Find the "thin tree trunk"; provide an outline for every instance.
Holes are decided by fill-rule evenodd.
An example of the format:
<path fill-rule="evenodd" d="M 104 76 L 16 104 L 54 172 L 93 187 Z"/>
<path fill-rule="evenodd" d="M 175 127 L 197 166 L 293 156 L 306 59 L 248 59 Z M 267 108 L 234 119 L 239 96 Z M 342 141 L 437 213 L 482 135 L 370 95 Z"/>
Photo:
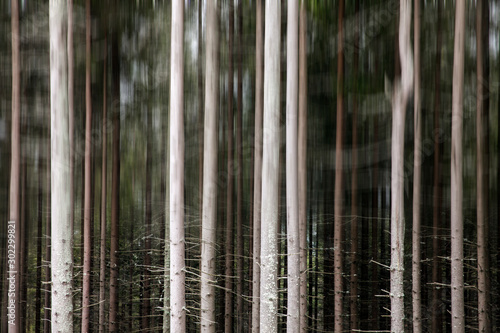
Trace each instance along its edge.
<path fill-rule="evenodd" d="M 84 202 L 84 255 L 83 278 L 82 305 L 82 325 L 81 329 L 82 333 L 89 332 L 90 324 L 90 309 L 91 261 L 91 208 L 91 157 L 91 149 L 92 145 L 91 138 L 92 119 L 91 90 L 91 47 L 90 4 L 90 0 L 86 0 L 86 121 L 85 144 L 85 189 L 84 193 L 85 197 Z"/>
<path fill-rule="evenodd" d="M 287 282 L 288 286 L 287 293 L 287 332 L 300 332 L 300 244 L 299 221 L 298 178 L 298 110 L 299 56 L 299 5 L 298 0 L 290 0 L 287 5 L 288 16 L 287 21 L 287 59 L 286 114 L 286 187 L 287 229 Z"/>
<path fill-rule="evenodd" d="M 74 192 L 74 150 L 75 146 L 74 141 L 74 69 L 74 57 L 73 34 L 73 0 L 68 0 L 68 9 L 67 7 L 68 19 L 67 44 L 68 66 L 68 96 L 69 118 L 69 134 L 70 156 L 69 169 L 70 167 L 70 206 L 71 204 L 70 212 L 71 234 L 74 235 L 74 203 L 75 199 Z"/>
<path fill-rule="evenodd" d="M 422 164 L 422 124 L 420 78 L 420 0 L 415 0 L 414 3 L 414 96 L 414 161 L 413 187 L 413 217 L 412 240 L 412 300 L 413 318 L 413 333 L 422 333 L 422 320 L 421 289 L 421 248 L 420 244 L 421 240 L 421 178 L 422 172 L 421 168 Z"/>
<path fill-rule="evenodd" d="M 47 194 L 46 199 L 46 209 L 47 213 L 46 217 L 45 236 L 45 274 L 44 283 L 45 281 L 44 304 L 43 329 L 44 333 L 49 333 L 51 329 L 51 316 L 50 312 L 51 304 L 51 269 L 50 265 L 51 259 L 51 241 L 50 237 L 51 233 L 51 165 L 51 144 L 50 135 L 51 111 L 48 112 L 47 133 L 47 138 L 48 140 L 46 156 L 47 156 L 46 163 L 46 178 L 45 189 Z"/>
<path fill-rule="evenodd" d="M 454 59 L 453 70 L 452 109 L 452 136 L 451 159 L 451 313 L 452 333 L 465 333 L 464 296 L 463 255 L 463 154 L 462 134 L 463 132 L 463 116 L 464 60 L 465 20 L 465 1 L 459 1 L 456 3 L 455 26 Z"/>
<path fill-rule="evenodd" d="M 243 275 L 244 267 L 243 254 L 244 246 L 242 213 L 243 193 L 243 176 L 242 143 L 242 114 L 243 110 L 242 71 L 242 56 L 243 52 L 242 39 L 243 17 L 242 6 L 243 1 L 239 1 L 237 10 L 238 28 L 238 57 L 237 108 L 236 134 L 237 176 L 237 189 L 236 212 L 236 228 L 237 246 L 236 250 L 237 262 L 237 282 L 236 291 L 237 295 L 236 300 L 237 324 L 236 332 L 243 333 L 243 289 L 244 279 Z"/>
<path fill-rule="evenodd" d="M 7 254 L 14 254 L 14 260 L 7 260 L 8 284 L 8 309 L 7 313 L 8 327 L 8 332 L 16 332 L 20 325 L 20 262 L 21 238 L 19 197 L 20 185 L 21 142 L 20 129 L 20 112 L 21 114 L 20 95 L 20 46 L 19 23 L 19 13 L 18 0 L 11 0 L 11 29 L 12 51 L 12 103 L 11 136 L 11 158 L 9 196 L 9 219 L 7 227 L 8 234 L 7 249 Z"/>
<path fill-rule="evenodd" d="M 254 156 L 254 198 L 253 215 L 254 219 L 253 226 L 253 265 L 252 308 L 252 332 L 256 333 L 260 332 L 260 291 L 261 229 L 261 217 L 262 173 L 262 153 L 263 133 L 262 128 L 263 106 L 263 98 L 264 92 L 263 88 L 264 46 L 263 15 L 262 0 L 256 0 L 256 52 L 255 105 L 255 131 L 254 147 L 255 151 Z"/>
<path fill-rule="evenodd" d="M 491 317 L 489 282 L 489 263 L 487 221 L 488 212 L 487 209 L 488 190 L 487 173 L 488 165 L 486 155 L 486 139 L 488 123 L 486 122 L 488 111 L 485 103 L 485 97 L 487 96 L 489 83 L 485 78 L 485 65 L 483 62 L 485 55 L 488 51 L 487 44 L 483 44 L 484 41 L 489 42 L 483 39 L 484 27 L 483 19 L 489 22 L 489 16 L 484 17 L 485 11 L 485 7 L 489 6 L 489 1 L 478 0 L 476 10 L 476 23 L 477 81 L 476 86 L 477 92 L 476 96 L 477 104 L 476 133 L 477 137 L 476 141 L 477 161 L 477 254 L 478 260 L 477 264 L 478 274 L 478 320 L 479 332 L 491 332 Z"/>
<path fill-rule="evenodd" d="M 20 229 L 21 239 L 19 244 L 21 245 L 20 254 L 19 282 L 20 294 L 19 300 L 20 306 L 20 313 L 15 317 L 19 316 L 20 326 L 20 332 L 26 332 L 26 312 L 27 290 L 27 254 L 29 250 L 29 244 L 27 244 L 27 222 L 29 218 L 28 215 L 29 212 L 26 205 L 27 190 L 27 165 L 26 156 L 27 152 L 26 141 L 21 143 L 21 168 L 20 191 L 21 195 L 20 202 Z M 27 118 L 25 114 L 21 121 L 22 122 L 21 137 L 29 137 L 29 134 L 27 130 Z"/>
<path fill-rule="evenodd" d="M 105 21 L 104 53 L 103 56 L 103 103 L 102 126 L 102 153 L 101 202 L 100 231 L 100 263 L 99 286 L 99 331 L 100 333 L 104 332 L 106 323 L 105 310 L 106 301 L 105 296 L 106 270 L 106 233 L 107 199 L 107 22 Z"/>
<path fill-rule="evenodd" d="M 343 328 L 343 280 L 342 276 L 343 272 L 343 259 L 342 252 L 344 234 L 342 217 L 343 213 L 343 129 L 344 107 L 343 97 L 344 73 L 344 49 L 343 32 L 344 0 L 339 0 L 338 28 L 338 36 L 339 34 L 338 47 L 337 80 L 337 114 L 336 145 L 335 168 L 335 188 L 334 211 L 334 284 L 335 299 L 334 316 L 335 319 L 334 332 L 342 332 Z"/>
<path fill-rule="evenodd" d="M 202 234 L 201 263 L 201 332 L 214 333 L 216 328 L 215 308 L 216 260 L 217 212 L 217 182 L 218 134 L 219 83 L 219 34 L 218 9 L 219 1 L 209 1 L 206 8 L 207 29 L 206 48 L 206 71 L 205 100 L 204 151 L 206 152 L 203 165 L 204 185 L 203 183 Z"/>
<path fill-rule="evenodd" d="M 358 197 L 358 190 L 357 192 L 358 182 L 357 168 L 358 160 L 358 149 L 357 145 L 358 139 L 357 129 L 358 123 L 357 117 L 358 109 L 358 93 L 359 89 L 356 85 L 353 98 L 352 131 L 352 164 L 351 193 L 351 263 L 350 286 L 350 326 L 351 330 L 355 330 L 359 329 L 358 309 L 358 263 L 359 259 L 358 250 Z M 353 68 L 354 66 L 354 80 L 358 81 L 359 61 L 359 0 L 355 1 L 355 31 Z"/>
<path fill-rule="evenodd" d="M 38 176 L 37 211 L 37 235 L 36 274 L 35 309 L 35 333 L 41 333 L 41 302 L 42 272 L 42 246 L 43 208 L 43 183 L 42 178 L 43 174 L 42 163 L 42 156 L 43 146 L 40 139 L 38 149 L 39 149 L 38 164 Z"/>
<path fill-rule="evenodd" d="M 278 299 L 277 280 L 278 241 L 276 232 L 278 224 L 279 150 L 280 136 L 279 132 L 280 106 L 280 57 L 281 15 L 281 1 L 266 2 L 266 10 L 265 27 L 266 31 L 265 40 L 264 94 L 263 147 L 262 192 L 262 210 L 261 221 L 263 221 L 261 231 L 261 282 L 260 295 L 261 299 L 260 316 L 261 333 L 272 333 L 277 332 L 277 303 Z"/>
<path fill-rule="evenodd" d="M 203 119 L 202 120 L 203 114 L 203 89 L 202 56 L 202 40 L 203 42 L 202 33 L 202 0 L 198 0 L 198 67 L 197 71 L 198 89 L 198 142 L 199 153 L 198 155 L 199 161 L 199 202 L 199 210 L 200 218 L 202 217 L 203 193 L 203 150 L 204 146 L 203 139 L 204 134 Z"/>
<path fill-rule="evenodd" d="M 307 43 L 307 17 L 305 1 L 301 1 L 300 5 L 299 22 L 299 62 L 298 64 L 299 68 L 298 79 L 299 83 L 298 92 L 298 172 L 298 205 L 299 235 L 300 286 L 300 312 L 299 316 L 300 326 L 300 332 L 307 332 L 308 327 L 307 316 L 308 291 L 307 290 L 307 217 Z"/>
<path fill-rule="evenodd" d="M 393 109 L 391 165 L 391 255 L 390 278 L 391 322 L 391 332 L 404 332 L 404 290 L 403 286 L 404 276 L 404 197 L 404 137 L 405 117 L 407 102 L 413 86 L 413 62 L 410 41 L 411 11 L 411 1 L 407 0 L 401 0 L 400 4 L 399 37 L 399 51 L 401 63 L 401 80 L 395 84 L 395 90 L 393 93 Z"/>
<path fill-rule="evenodd" d="M 229 6 L 229 29 L 228 52 L 228 129 L 227 143 L 228 147 L 227 172 L 227 210 L 226 221 L 225 250 L 226 254 L 225 267 L 225 333 L 233 332 L 233 301 L 232 297 L 233 281 L 233 227 L 233 190 L 234 176 L 233 137 L 233 124 L 234 120 L 233 111 L 233 48 L 234 22 L 234 1 L 230 0 L 228 4 Z"/>
<path fill-rule="evenodd" d="M 171 282 L 170 289 L 171 332 L 183 333 L 186 329 L 185 273 L 185 266 L 184 215 L 184 130 L 183 111 L 184 107 L 183 96 L 184 85 L 183 70 L 184 63 L 183 59 L 184 25 L 184 1 L 177 0 L 172 3 L 171 61 L 170 108 L 171 112 L 170 125 L 170 173 L 170 238 L 171 242 L 170 247 L 171 256 L 170 265 Z"/>
<path fill-rule="evenodd" d="M 67 59 L 66 48 L 67 10 L 65 1 L 50 0 L 49 5 L 50 28 L 51 110 L 51 181 L 52 209 L 51 248 L 52 294 L 51 320 L 52 330 L 56 332 L 69 332 L 73 331 L 72 274 L 73 265 L 72 254 L 72 239 L 70 222 L 68 218 L 70 214 L 70 204 L 68 195 L 69 189 L 69 136 L 67 88 Z"/>
<path fill-rule="evenodd" d="M 119 330 L 118 307 L 118 277 L 119 263 L 118 259 L 119 241 L 119 214 L 120 166 L 120 71 L 119 44 L 119 33 L 115 29 L 112 41 L 112 98 L 113 104 L 112 115 L 112 126 L 113 130 L 112 137 L 112 173 L 111 196 L 111 223 L 110 246 L 110 272 L 109 325 L 109 332 L 115 332 Z"/>

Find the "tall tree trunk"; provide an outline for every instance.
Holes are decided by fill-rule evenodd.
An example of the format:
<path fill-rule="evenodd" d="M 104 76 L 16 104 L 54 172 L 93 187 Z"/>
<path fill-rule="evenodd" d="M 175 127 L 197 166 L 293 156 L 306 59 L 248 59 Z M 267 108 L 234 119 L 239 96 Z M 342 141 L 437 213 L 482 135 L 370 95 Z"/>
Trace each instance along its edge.
<path fill-rule="evenodd" d="M 452 333 L 463 333 L 465 329 L 464 300 L 463 253 L 463 148 L 462 140 L 463 126 L 463 98 L 464 76 L 464 51 L 465 29 L 465 1 L 456 2 L 453 77 L 452 104 L 452 136 L 451 159 L 451 313 Z"/>
<path fill-rule="evenodd" d="M 11 0 L 11 29 L 12 51 L 12 103 L 11 136 L 11 158 L 9 196 L 9 219 L 7 227 L 8 234 L 7 249 L 7 255 L 14 254 L 14 260 L 7 260 L 8 284 L 8 309 L 7 313 L 8 327 L 8 332 L 16 332 L 20 327 L 20 279 L 19 275 L 20 267 L 21 232 L 20 223 L 20 209 L 19 205 L 21 149 L 20 124 L 20 112 L 21 114 L 20 95 L 20 46 L 19 23 L 19 11 L 18 0 Z"/>
<path fill-rule="evenodd" d="M 279 149 L 280 135 L 279 131 L 280 107 L 280 65 L 281 5 L 280 1 L 266 2 L 265 28 L 266 32 L 265 39 L 264 96 L 263 143 L 262 198 L 261 258 L 260 319 L 261 332 L 267 332 L 272 333 L 277 332 L 277 303 L 278 299 L 277 280 L 278 241 L 276 232 L 278 224 Z"/>
<path fill-rule="evenodd" d="M 344 107 L 343 97 L 344 73 L 344 40 L 343 32 L 344 0 L 339 0 L 338 28 L 338 36 L 339 34 L 338 47 L 337 80 L 337 113 L 335 173 L 334 224 L 334 272 L 335 308 L 334 317 L 335 319 L 334 332 L 342 332 L 343 328 L 343 280 L 342 276 L 343 272 L 343 253 L 342 249 L 343 245 L 343 222 L 342 218 L 343 212 L 343 129 Z"/>
<path fill-rule="evenodd" d="M 37 202 L 37 239 L 36 262 L 36 280 L 35 303 L 35 333 L 41 333 L 41 303 L 42 297 L 41 293 L 42 281 L 42 246 L 43 208 L 43 182 L 42 178 L 43 174 L 42 163 L 43 163 L 42 158 L 43 145 L 40 140 L 38 144 L 39 153 L 38 160 L 38 185 Z"/>
<path fill-rule="evenodd" d="M 477 264 L 478 276 L 478 318 L 479 332 L 491 332 L 491 316 L 489 282 L 489 255 L 487 218 L 488 214 L 488 180 L 487 175 L 488 163 L 486 155 L 487 135 L 488 122 L 486 121 L 488 112 L 488 104 L 484 102 L 488 93 L 489 84 L 485 75 L 487 69 L 483 61 L 487 52 L 489 51 L 487 38 L 483 39 L 484 27 L 488 31 L 488 25 L 483 24 L 483 20 L 489 23 L 489 16 L 486 7 L 489 7 L 489 1 L 478 0 L 476 10 L 476 23 L 477 81 L 476 86 L 477 92 L 476 96 L 477 104 L 476 126 L 477 176 L 477 254 L 478 260 Z"/>
<path fill-rule="evenodd" d="M 244 276 L 243 278 L 244 263 L 243 259 L 244 253 L 243 223 L 242 218 L 243 188 L 242 132 L 242 114 L 243 110 L 242 73 L 242 56 L 243 52 L 242 39 L 243 17 L 242 6 L 243 1 L 239 1 L 237 10 L 238 38 L 238 57 L 237 108 L 236 135 L 237 175 L 237 189 L 236 212 L 236 228 L 237 246 L 236 250 L 237 262 L 236 310 L 237 314 L 237 333 L 243 333 L 243 292 Z"/>
<path fill-rule="evenodd" d="M 403 199 L 404 183 L 404 137 L 405 117 L 407 102 L 413 86 L 413 62 L 410 41 L 411 11 L 411 1 L 407 0 L 401 0 L 400 5 L 399 42 L 399 51 L 401 63 L 401 77 L 400 81 L 396 82 L 392 101 L 393 109 L 391 165 L 391 255 L 390 278 L 391 322 L 391 332 L 404 332 L 404 290 L 403 286 L 404 276 L 404 203 Z"/>
<path fill-rule="evenodd" d="M 203 89 L 202 56 L 202 40 L 203 42 L 202 33 L 202 0 L 198 0 L 198 67 L 197 71 L 198 89 L 198 143 L 199 152 L 198 154 L 199 162 L 199 190 L 199 201 L 198 205 L 200 219 L 202 215 L 203 195 L 203 150 L 204 146 L 203 139 L 204 134 L 203 119 Z"/>
<path fill-rule="evenodd" d="M 90 326 L 90 303 L 91 267 L 91 212 L 91 167 L 92 163 L 91 158 L 92 140 L 91 135 L 92 123 L 91 78 L 91 49 L 90 0 L 86 0 L 86 121 L 85 144 L 85 186 L 84 193 L 85 197 L 84 202 L 84 255 L 83 278 L 82 303 L 82 325 L 81 329 L 82 333 L 89 332 Z"/>
<path fill-rule="evenodd" d="M 218 1 L 209 1 L 206 8 L 207 29 L 206 48 L 206 66 L 205 105 L 204 146 L 205 156 L 203 165 L 204 185 L 203 183 L 202 234 L 201 263 L 201 332 L 214 333 L 216 328 L 215 308 L 216 260 L 217 212 L 217 174 L 218 168 L 217 164 L 218 152 L 218 119 L 219 97 L 219 42 Z"/>
<path fill-rule="evenodd" d="M 113 33 L 112 42 L 112 102 L 113 107 L 112 112 L 112 126 L 113 130 L 112 137 L 112 173 L 111 196 L 111 215 L 110 250 L 110 274 L 109 323 L 109 332 L 115 332 L 119 330 L 118 307 L 118 284 L 119 262 L 118 258 L 119 242 L 119 211 L 120 205 L 119 201 L 120 181 L 120 68 L 119 45 L 119 34 L 116 29 Z"/>
<path fill-rule="evenodd" d="M 264 53 L 264 46 L 263 15 L 262 0 L 256 0 L 256 64 L 255 93 L 255 114 L 254 147 L 255 151 L 254 156 L 254 197 L 253 216 L 254 220 L 253 225 L 253 258 L 252 263 L 253 267 L 252 306 L 252 332 L 256 333 L 260 332 L 260 288 L 261 232 L 261 217 L 262 173 L 262 156 L 263 132 L 262 128 L 264 84 L 263 85 Z"/>
<path fill-rule="evenodd" d="M 414 163 L 413 186 L 413 216 L 412 239 L 412 289 L 413 329 L 414 333 L 422 333 L 422 325 L 421 284 L 421 248 L 420 244 L 421 240 L 421 178 L 422 172 L 421 168 L 422 164 L 422 124 L 420 78 L 420 0 L 415 0 L 414 3 L 414 137 Z"/>
<path fill-rule="evenodd" d="M 184 1 L 177 0 L 172 3 L 171 61 L 170 108 L 171 112 L 170 125 L 170 179 L 170 238 L 171 242 L 170 247 L 171 258 L 170 263 L 171 284 L 170 289 L 171 332 L 183 333 L 186 329 L 185 273 L 185 258 L 184 253 L 185 249 L 184 232 L 184 128 L 183 111 L 184 107 L 183 96 L 184 85 L 183 70 L 184 63 L 183 59 L 184 23 Z"/>
<path fill-rule="evenodd" d="M 233 285 L 233 232 L 233 201 L 234 165 L 233 156 L 234 152 L 233 143 L 233 124 L 234 120 L 233 111 L 233 46 L 234 24 L 234 1 L 230 0 L 228 4 L 229 6 L 229 29 L 228 52 L 228 130 L 227 143 L 228 147 L 227 168 L 227 199 L 225 247 L 226 256 L 225 265 L 225 333 L 233 332 L 233 291 L 232 293 Z"/>
<path fill-rule="evenodd" d="M 299 236 L 300 284 L 300 312 L 299 316 L 300 326 L 300 332 L 307 332 L 308 327 L 307 316 L 308 291 L 307 290 L 307 217 L 307 43 L 307 17 L 305 0 L 300 2 L 299 25 L 299 49 L 298 78 L 299 82 L 298 91 L 298 172 L 298 206 Z"/>
<path fill-rule="evenodd" d="M 357 145 L 358 139 L 357 129 L 358 125 L 357 115 L 358 111 L 358 95 L 359 87 L 356 85 L 353 98 L 352 131 L 352 167 L 351 190 L 351 263 L 350 286 L 350 326 L 351 330 L 355 330 L 359 329 L 358 307 L 358 263 L 359 259 L 358 248 L 358 198 L 358 174 L 357 170 L 358 158 L 358 149 Z M 359 63 L 359 0 L 355 1 L 355 31 L 353 68 L 355 83 L 358 79 Z"/>
<path fill-rule="evenodd" d="M 69 137 L 67 87 L 67 59 L 66 48 L 67 10 L 65 1 L 50 0 L 49 5 L 50 27 L 50 48 L 51 116 L 51 193 L 53 197 L 51 201 L 52 207 L 51 250 L 52 290 L 51 325 L 54 332 L 69 332 L 73 330 L 72 278 L 72 239 L 70 222 L 68 218 L 70 214 L 70 204 L 68 195 L 69 189 Z"/>
<path fill-rule="evenodd" d="M 45 274 L 44 281 L 46 284 L 44 290 L 44 300 L 43 333 L 49 333 L 51 329 L 51 315 L 50 311 L 51 305 L 51 268 L 49 263 L 51 262 L 51 240 L 49 235 L 51 235 L 51 183 L 51 145 L 50 134 L 51 112 L 49 110 L 47 120 L 47 139 L 46 154 L 47 157 L 46 162 L 46 177 L 45 190 L 47 194 L 46 197 L 46 209 L 47 213 L 46 217 L 45 234 Z"/>
<path fill-rule="evenodd" d="M 300 332 L 300 249 L 298 184 L 298 108 L 299 58 L 299 0 L 293 0 L 288 2 L 287 7 L 288 14 L 287 23 L 287 59 L 286 114 L 286 187 L 287 229 L 287 282 L 288 286 L 287 295 L 287 332 Z"/>
<path fill-rule="evenodd" d="M 74 203 L 75 199 L 74 192 L 74 150 L 75 146 L 74 141 L 74 69 L 74 57 L 73 34 L 73 0 L 68 0 L 67 14 L 68 16 L 67 45 L 68 67 L 68 96 L 69 118 L 69 131 L 70 159 L 69 163 L 70 173 L 70 214 L 71 232 L 74 236 Z"/>
<path fill-rule="evenodd" d="M 107 22 L 105 19 L 104 29 L 103 68 L 103 91 L 102 136 L 102 142 L 101 193 L 101 204 L 100 227 L 100 262 L 99 285 L 99 331 L 100 333 L 104 332 L 106 323 L 105 310 L 106 301 L 105 296 L 106 270 L 106 233 L 107 199 Z"/>

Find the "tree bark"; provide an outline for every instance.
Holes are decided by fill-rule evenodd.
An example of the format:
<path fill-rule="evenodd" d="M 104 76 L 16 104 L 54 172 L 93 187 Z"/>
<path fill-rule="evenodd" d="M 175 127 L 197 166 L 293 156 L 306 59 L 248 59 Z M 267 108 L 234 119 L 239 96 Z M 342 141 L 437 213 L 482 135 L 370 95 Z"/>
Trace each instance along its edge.
<path fill-rule="evenodd" d="M 261 299 L 260 316 L 261 333 L 272 333 L 277 332 L 277 303 L 278 299 L 277 280 L 277 265 L 278 255 L 277 251 L 278 245 L 277 241 L 278 211 L 279 147 L 280 135 L 279 131 L 280 107 L 280 52 L 281 20 L 281 1 L 271 1 L 266 3 L 265 30 L 266 28 L 265 41 L 264 93 L 263 146 L 262 193 L 261 264 L 261 282 L 260 295 Z"/>
<path fill-rule="evenodd" d="M 399 50 L 401 65 L 401 79 L 395 85 L 392 102 L 393 108 L 391 163 L 391 253 L 390 280 L 391 320 L 391 332 L 404 332 L 404 290 L 403 286 L 404 280 L 404 191 L 404 137 L 405 117 L 407 102 L 413 86 L 413 62 L 410 41 L 411 11 L 411 0 L 400 0 Z"/>
<path fill-rule="evenodd" d="M 69 219 L 70 213 L 70 204 L 68 195 L 69 189 L 69 136 L 67 83 L 68 85 L 67 68 L 66 40 L 67 22 L 67 7 L 64 1 L 50 0 L 49 5 L 50 39 L 51 129 L 51 192 L 53 197 L 51 201 L 52 222 L 51 235 L 52 246 L 51 251 L 52 291 L 51 324 L 53 332 L 69 332 L 73 331 L 72 276 L 72 242 L 71 227 Z"/>
<path fill-rule="evenodd" d="M 255 110 L 254 167 L 254 197 L 253 216 L 254 220 L 253 225 L 253 258 L 252 313 L 252 332 L 256 333 L 260 332 L 260 291 L 261 229 L 261 206 L 262 184 L 262 156 L 263 132 L 262 128 L 263 108 L 263 98 L 264 92 L 263 88 L 264 46 L 263 15 L 262 0 L 256 0 L 256 58 L 255 99 Z"/>
<path fill-rule="evenodd" d="M 183 115 L 184 103 L 183 99 L 184 81 L 183 74 L 184 58 L 184 1 L 177 0 L 172 3 L 171 61 L 170 107 L 171 113 L 170 124 L 170 177 L 170 238 L 171 242 L 170 247 L 171 258 L 170 263 L 171 282 L 170 287 L 170 309 L 171 313 L 170 326 L 171 332 L 183 333 L 186 329 L 185 273 L 185 266 L 184 213 L 184 122 Z"/>
<path fill-rule="evenodd" d="M 86 121 L 85 144 L 85 188 L 84 193 L 85 197 L 84 202 L 84 257 L 82 299 L 82 324 L 81 329 L 82 333 L 89 332 L 90 326 L 90 309 L 91 261 L 91 202 L 91 167 L 92 163 L 91 158 L 92 140 L 91 136 L 92 122 L 91 77 L 91 49 L 90 0 L 86 0 Z"/>
<path fill-rule="evenodd" d="M 422 172 L 421 168 L 422 164 L 422 124 L 421 101 L 420 78 L 420 0 L 415 0 L 414 3 L 414 137 L 414 163 L 413 186 L 413 217 L 412 240 L 412 298 L 413 320 L 413 333 L 422 333 L 422 325 L 421 284 L 421 248 L 420 244 L 421 240 L 421 178 Z"/>
<path fill-rule="evenodd" d="M 463 99 L 464 77 L 464 51 L 465 29 L 465 1 L 458 1 L 456 5 L 455 24 L 453 76 L 452 103 L 452 136 L 451 159 L 451 317 L 452 333 L 465 333 L 464 295 L 463 258 L 463 157 L 463 145 L 462 141 L 463 125 Z"/>
<path fill-rule="evenodd" d="M 201 332 L 214 333 L 216 328 L 215 307 L 216 264 L 217 198 L 217 182 L 218 134 L 219 74 L 219 42 L 218 1 L 209 1 L 206 6 L 207 33 L 206 42 L 206 67 L 205 104 L 204 147 L 205 157 L 203 163 L 203 200 L 201 263 Z"/>

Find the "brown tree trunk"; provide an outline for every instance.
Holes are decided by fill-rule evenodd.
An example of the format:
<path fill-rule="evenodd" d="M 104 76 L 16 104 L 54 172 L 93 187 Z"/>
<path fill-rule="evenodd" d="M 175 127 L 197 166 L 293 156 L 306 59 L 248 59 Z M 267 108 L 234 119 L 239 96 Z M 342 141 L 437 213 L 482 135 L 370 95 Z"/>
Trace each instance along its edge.
<path fill-rule="evenodd" d="M 225 248 L 226 253 L 225 274 L 225 332 L 229 333 L 233 331 L 233 301 L 232 297 L 233 281 L 233 223 L 233 184 L 234 180 L 233 141 L 233 123 L 234 119 L 233 112 L 233 46 L 234 24 L 234 2 L 231 0 L 229 2 L 229 29 L 228 52 L 228 129 L 227 142 L 228 146 L 227 175 L 227 206 Z"/>
<path fill-rule="evenodd" d="M 464 51 L 465 29 L 465 1 L 458 1 L 456 5 L 455 24 L 453 76 L 452 105 L 452 131 L 451 164 L 451 318 L 451 322 L 454 333 L 465 333 L 464 296 L 463 241 L 463 148 L 462 142 L 463 138 L 463 100 L 464 78 Z"/>

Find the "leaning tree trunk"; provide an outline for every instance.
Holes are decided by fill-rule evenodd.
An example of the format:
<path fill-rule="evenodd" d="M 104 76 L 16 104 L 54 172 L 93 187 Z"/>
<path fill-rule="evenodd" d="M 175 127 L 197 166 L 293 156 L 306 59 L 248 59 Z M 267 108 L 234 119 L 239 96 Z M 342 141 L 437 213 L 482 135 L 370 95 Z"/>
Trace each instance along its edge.
<path fill-rule="evenodd" d="M 11 28 L 12 50 L 12 113 L 11 136 L 11 167 L 9 197 L 9 211 L 7 253 L 11 254 L 14 249 L 14 260 L 7 260 L 8 284 L 8 302 L 9 306 L 7 311 L 8 329 L 9 332 L 16 332 L 20 325 L 20 273 L 19 275 L 21 258 L 20 254 L 21 244 L 20 204 L 19 200 L 20 182 L 21 141 L 20 134 L 20 114 L 21 110 L 20 99 L 20 46 L 19 23 L 19 13 L 18 0 L 11 0 Z M 10 292 L 12 284 L 14 284 L 14 293 Z M 65 45 L 63 41 L 57 47 Z M 60 18 L 65 18 L 62 14 Z"/>
<path fill-rule="evenodd" d="M 451 318 L 452 333 L 465 333 L 464 294 L 463 259 L 463 158 L 463 146 L 462 142 L 463 124 L 463 99 L 464 77 L 464 53 L 465 31 L 465 1 L 458 1 L 456 4 L 454 54 L 453 73 L 452 108 L 452 131 L 451 164 Z"/>
<path fill-rule="evenodd" d="M 203 186 L 202 231 L 201 260 L 201 332 L 214 333 L 216 328 L 215 308 L 216 262 L 217 198 L 217 183 L 218 133 L 219 79 L 219 38 L 218 9 L 219 1 L 208 1 L 206 9 L 207 30 L 206 45 L 206 71 L 205 100 L 204 153 L 203 170 L 204 182 Z"/>
<path fill-rule="evenodd" d="M 288 287 L 287 294 L 287 332 L 300 332 L 300 248 L 298 186 L 298 125 L 297 121 L 298 115 L 298 92 L 299 38 L 298 34 L 299 22 L 299 7 L 298 0 L 292 0 L 288 2 L 287 35 L 287 75 L 286 98 L 286 179 L 287 235 L 287 283 Z"/>
<path fill-rule="evenodd" d="M 413 191 L 413 217 L 412 240 L 412 291 L 413 329 L 414 333 L 422 333 L 421 296 L 421 248 L 420 244 L 421 238 L 421 193 L 422 137 L 420 77 L 420 0 L 415 0 L 414 3 L 414 137 L 414 160 Z"/>
<path fill-rule="evenodd" d="M 277 278 L 278 250 L 277 228 L 278 224 L 278 202 L 280 135 L 279 127 L 280 113 L 280 53 L 281 21 L 281 1 L 270 1 L 266 3 L 265 18 L 265 50 L 264 85 L 263 156 L 262 175 L 261 254 L 260 321 L 261 333 L 272 333 L 277 332 L 277 309 L 278 301 Z"/>
<path fill-rule="evenodd" d="M 172 4 L 171 60 L 170 108 L 171 112 L 169 140 L 170 150 L 170 208 L 170 272 L 171 276 L 170 293 L 170 310 L 171 314 L 170 327 L 171 332 L 183 333 L 186 329 L 185 275 L 185 264 L 184 215 L 184 128 L 183 111 L 184 107 L 183 94 L 184 86 L 183 69 L 184 63 L 183 59 L 184 25 L 184 2 L 180 0 L 175 0 Z"/>
<path fill-rule="evenodd" d="M 404 332 L 404 275 L 404 185 L 404 137 L 405 117 L 407 102 L 413 86 L 413 62 L 410 41 L 411 11 L 411 0 L 401 0 L 400 5 L 399 44 L 399 49 L 401 64 L 401 77 L 400 82 L 396 82 L 393 94 L 392 104 L 393 108 L 391 166 L 391 255 L 390 278 L 391 322 L 391 332 Z"/>
<path fill-rule="evenodd" d="M 72 242 L 71 227 L 69 219 L 70 214 L 69 189 L 69 136 L 67 88 L 67 57 L 66 48 L 67 10 L 65 1 L 50 0 L 49 5 L 50 39 L 50 63 L 51 131 L 51 182 L 52 204 L 51 211 L 52 215 L 51 242 L 52 295 L 51 320 L 52 330 L 56 332 L 71 332 L 73 328 L 73 309 L 72 270 L 73 266 L 72 253 Z"/>
<path fill-rule="evenodd" d="M 256 333 L 260 332 L 260 265 L 261 243 L 261 217 L 262 161 L 262 146 L 263 140 L 262 133 L 263 101 L 263 67 L 264 63 L 263 32 L 263 17 L 262 0 L 257 0 L 256 5 L 256 58 L 255 99 L 255 112 L 254 167 L 254 178 L 253 235 L 253 258 L 252 262 L 253 266 L 252 305 L 252 332 Z"/>

